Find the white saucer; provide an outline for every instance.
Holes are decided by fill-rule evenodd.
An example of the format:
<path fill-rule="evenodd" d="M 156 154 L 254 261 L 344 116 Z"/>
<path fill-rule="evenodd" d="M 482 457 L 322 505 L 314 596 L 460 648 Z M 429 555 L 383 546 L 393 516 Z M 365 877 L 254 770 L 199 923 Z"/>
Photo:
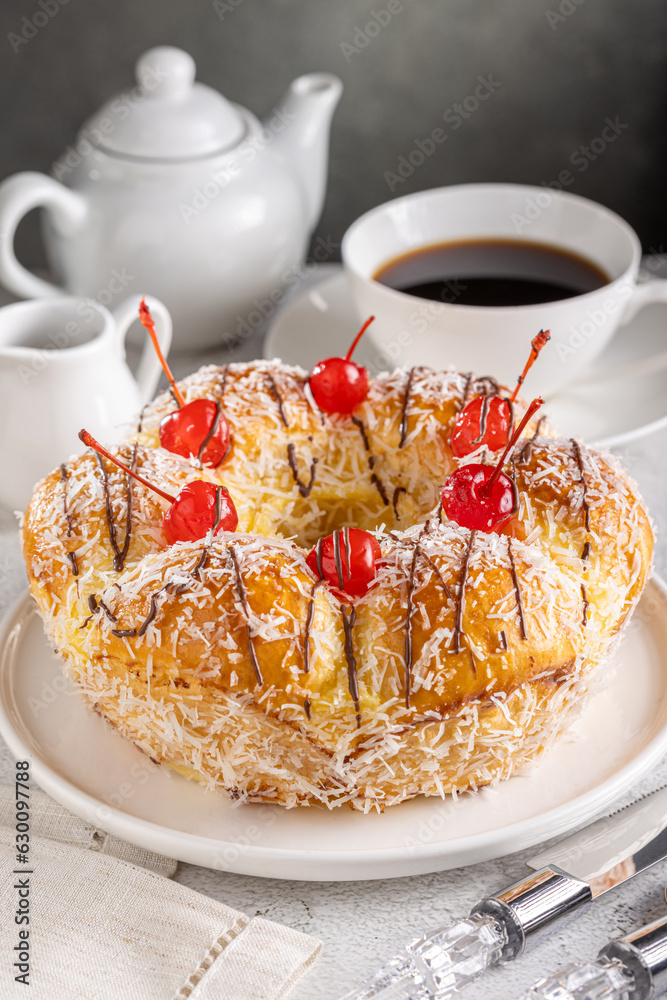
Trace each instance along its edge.
<path fill-rule="evenodd" d="M 274 878 L 337 881 L 405 876 L 458 867 L 518 851 L 571 830 L 605 810 L 650 770 L 667 750 L 667 588 L 655 577 L 648 585 L 603 691 L 595 696 L 569 734 L 543 756 L 539 764 L 494 788 L 461 796 L 458 801 L 421 798 L 390 809 L 385 814 L 365 816 L 348 809 L 300 808 L 288 811 L 276 806 L 246 805 L 234 808 L 224 794 L 205 792 L 202 787 L 156 765 L 85 706 L 78 693 L 67 685 L 28 594 L 15 603 L 0 627 L 0 733 L 18 759 L 30 759 L 33 778 L 52 797 L 88 821 L 135 844 L 170 857 L 218 869 Z"/>
<path fill-rule="evenodd" d="M 667 309 L 662 305 L 651 305 L 643 309 L 631 324 L 623 328 L 588 373 L 586 380 L 548 400 L 545 409 L 559 431 L 566 436 L 575 436 L 610 447 L 627 443 L 667 425 L 667 367 L 657 370 L 649 361 L 643 370 L 642 360 L 666 348 Z M 287 303 L 269 329 L 263 348 L 264 358 L 274 358 L 309 369 L 322 358 L 345 353 L 359 325 L 344 274 L 340 271 L 332 277 L 329 270 L 323 281 Z M 355 360 L 377 374 L 376 353 L 369 340 L 363 338 L 355 353 Z M 629 366 L 635 374 L 613 377 L 613 372 Z"/>

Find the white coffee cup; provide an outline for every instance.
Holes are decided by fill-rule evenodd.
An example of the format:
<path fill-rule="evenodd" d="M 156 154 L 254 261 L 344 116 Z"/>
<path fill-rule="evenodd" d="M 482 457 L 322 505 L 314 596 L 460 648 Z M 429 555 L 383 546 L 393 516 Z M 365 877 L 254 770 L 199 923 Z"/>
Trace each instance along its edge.
<path fill-rule="evenodd" d="M 637 286 L 641 249 L 637 235 L 620 216 L 588 199 L 547 188 L 508 184 L 470 184 L 439 188 L 411 194 L 380 205 L 357 219 L 345 234 L 342 245 L 343 261 L 360 321 L 373 313 L 377 318 L 366 333 L 378 352 L 378 367 L 427 365 L 438 368 L 450 365 L 482 375 L 489 374 L 513 386 L 528 357 L 531 339 L 542 329 L 550 329 L 551 342 L 530 374 L 529 395 L 549 395 L 580 378 L 613 337 L 644 305 L 656 301 L 667 302 L 667 280 L 654 279 Z M 609 276 L 609 282 L 596 290 L 557 301 L 521 306 L 475 306 L 421 299 L 381 284 L 372 277 L 392 259 L 428 245 L 474 239 L 508 239 L 542 244 L 583 257 Z M 656 364 L 667 364 L 667 352 L 656 357 Z"/>
<path fill-rule="evenodd" d="M 24 509 L 38 480 L 74 453 L 84 450 L 77 436 L 82 426 L 106 443 L 118 440 L 124 427 L 153 396 L 162 368 L 148 336 L 135 378 L 125 361 L 125 336 L 136 319 L 141 296 L 135 295 L 125 301 L 112 313 L 94 300 L 67 296 L 14 303 L 0 309 L 0 395 L 6 415 L 0 422 L 0 502 L 13 509 Z M 165 306 L 149 295 L 145 298 L 155 321 L 158 338 L 165 356 L 171 343 L 172 320 Z"/>

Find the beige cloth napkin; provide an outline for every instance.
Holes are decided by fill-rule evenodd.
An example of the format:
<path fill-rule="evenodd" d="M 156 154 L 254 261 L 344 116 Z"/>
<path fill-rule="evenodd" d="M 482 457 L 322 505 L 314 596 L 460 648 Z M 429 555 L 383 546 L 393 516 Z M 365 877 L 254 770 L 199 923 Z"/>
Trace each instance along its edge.
<path fill-rule="evenodd" d="M 90 827 L 32 788 L 31 821 L 29 867 L 17 863 L 13 809 L 8 820 L 6 788 L 2 789 L 0 810 L 4 824 L 0 826 L 0 999 L 11 1000 L 32 996 L 35 1000 L 238 1000 L 276 1000 L 285 996 L 315 961 L 322 945 L 315 938 L 260 918 L 252 918 L 163 877 L 175 869 L 174 862 L 131 847 Z M 29 942 L 31 990 L 13 978 L 23 970 L 13 969 L 21 926 L 14 919 L 26 878 L 29 882 Z M 145 859 L 147 867 L 124 860 L 134 855 Z M 67 842 L 47 839 L 60 831 Z"/>
<path fill-rule="evenodd" d="M 39 836 L 109 855 L 153 871 L 167 877 L 173 877 L 177 868 L 177 862 L 130 844 L 93 826 L 71 813 L 38 789 L 30 787 L 30 831 L 32 835 Z M 15 827 L 15 787 L 8 785 L 0 785 L 0 826 Z"/>

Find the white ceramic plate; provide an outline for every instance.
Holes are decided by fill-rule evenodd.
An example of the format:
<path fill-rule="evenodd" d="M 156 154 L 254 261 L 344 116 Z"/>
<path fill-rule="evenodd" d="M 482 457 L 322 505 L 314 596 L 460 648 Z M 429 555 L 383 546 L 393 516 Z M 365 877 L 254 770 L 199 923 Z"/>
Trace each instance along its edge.
<path fill-rule="evenodd" d="M 380 814 L 363 815 L 348 809 L 300 808 L 288 811 L 276 806 L 246 805 L 234 808 L 223 793 L 211 793 L 165 768 L 157 766 L 86 707 L 77 693 L 65 681 L 58 661 L 51 651 L 29 596 L 24 596 L 9 612 L 0 628 L 0 733 L 18 759 L 30 759 L 34 779 L 48 794 L 84 819 L 135 844 L 184 861 L 252 875 L 305 880 L 356 880 L 410 875 L 462 866 L 517 851 L 573 829 L 607 808 L 638 781 L 667 750 L 667 589 L 656 577 L 647 587 L 604 689 L 595 696 L 569 734 L 529 770 L 495 787 L 444 802 L 435 798 L 414 800 Z"/>
<path fill-rule="evenodd" d="M 611 447 L 627 443 L 667 425 L 667 366 L 658 369 L 654 362 L 644 360 L 667 348 L 667 312 L 664 305 L 652 305 L 643 309 L 631 323 L 618 332 L 608 348 L 588 371 L 585 380 L 548 400 L 545 410 L 561 433 Z M 359 325 L 344 273 L 340 272 L 307 289 L 283 308 L 269 329 L 263 348 L 264 358 L 275 358 L 310 369 L 316 362 L 330 356 L 345 354 Z M 387 365 L 368 340 L 362 340 L 354 355 L 356 361 L 367 366 L 373 374 Z"/>

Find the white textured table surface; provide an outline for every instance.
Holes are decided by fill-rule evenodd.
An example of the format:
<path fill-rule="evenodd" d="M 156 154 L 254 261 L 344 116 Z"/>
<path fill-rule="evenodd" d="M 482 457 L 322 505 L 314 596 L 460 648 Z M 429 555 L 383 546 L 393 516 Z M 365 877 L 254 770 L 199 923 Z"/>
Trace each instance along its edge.
<path fill-rule="evenodd" d="M 410 878 L 360 883 L 308 883 L 258 879 L 208 870 L 188 864 L 180 864 L 176 879 L 184 884 L 252 915 L 260 915 L 321 937 L 325 945 L 315 970 L 290 995 L 295 1000 L 334 1000 L 377 968 L 405 942 L 451 915 L 462 915 L 486 892 L 496 890 L 524 875 L 523 860 L 533 851 L 455 871 Z M 606 940 L 635 928 L 665 912 L 663 888 L 667 873 L 667 863 L 641 876 L 617 892 L 602 897 L 577 923 L 559 932 L 516 964 L 495 971 L 463 994 L 473 1000 L 514 997 L 537 977 L 574 958 L 593 957 Z M 620 451 L 624 463 L 641 487 L 659 531 L 667 529 L 667 432 L 657 433 Z M 0 508 L 0 613 L 26 586 L 14 517 Z M 667 781 L 667 759 L 636 789 L 637 794 L 651 790 Z M 178 377 L 204 362 L 221 360 L 216 356 L 179 359 L 173 364 Z M 234 359 L 254 357 L 260 352 L 258 342 L 253 338 L 234 352 Z M 9 777 L 13 762 L 6 748 L 0 744 L 0 781 Z M 667 550 L 659 539 L 655 569 L 665 576 L 667 569 Z"/>

